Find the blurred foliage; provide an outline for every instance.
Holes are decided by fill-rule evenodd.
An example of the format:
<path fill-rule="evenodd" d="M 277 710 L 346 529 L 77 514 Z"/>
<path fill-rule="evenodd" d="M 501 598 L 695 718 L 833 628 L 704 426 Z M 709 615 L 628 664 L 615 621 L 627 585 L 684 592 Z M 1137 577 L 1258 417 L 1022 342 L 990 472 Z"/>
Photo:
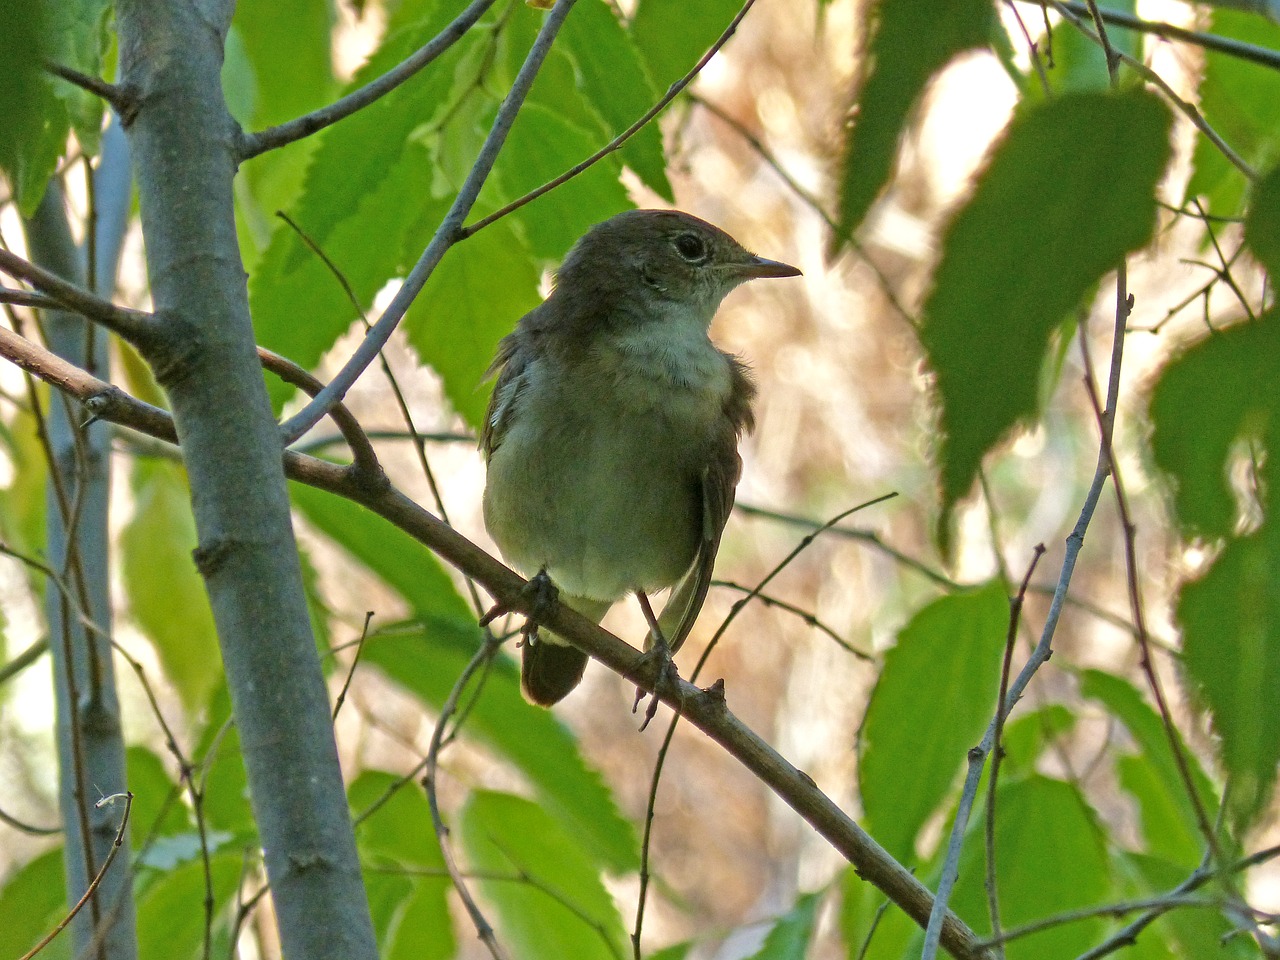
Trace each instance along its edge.
<path fill-rule="evenodd" d="M 1124 442 L 1143 442 L 1168 489 L 1171 547 L 1199 552 L 1204 563 L 1176 589 L 1180 676 L 1194 715 L 1162 717 L 1149 690 L 1124 673 L 1072 664 L 1044 702 L 1023 702 L 1008 720 L 991 824 L 1000 912 L 1005 929 L 1079 908 L 1162 895 L 1188 880 L 1212 845 L 1223 868 L 1274 826 L 1276 768 L 1280 761 L 1280 551 L 1271 431 L 1280 419 L 1280 343 L 1274 309 L 1243 318 L 1234 306 L 1164 362 Z M 934 536 L 945 559 L 956 557 L 976 481 L 1007 454 L 1010 439 L 1056 426 L 1045 406 L 1082 312 L 1124 256 L 1159 242 L 1179 114 L 1125 69 L 1114 91 L 1098 48 L 1069 22 L 1054 23 L 1045 61 L 1047 92 L 1002 4 L 877 0 L 856 7 L 865 44 L 830 189 L 840 231 L 827 240 L 834 254 L 893 201 L 892 176 L 910 158 L 930 89 L 966 53 L 994 51 L 1019 91 L 1013 117 L 943 226 L 915 328 L 938 430 L 930 439 L 940 495 Z M 314 369 L 419 257 L 449 206 L 544 15 L 534 3 L 498 2 L 437 62 L 355 116 L 244 165 L 235 208 L 258 342 Z M 140 456 L 130 461 L 129 513 L 119 526 L 121 618 L 151 645 L 159 687 L 176 701 L 182 760 L 155 740 L 129 749 L 142 957 L 234 956 L 240 904 L 263 882 L 257 834 L 203 586 L 189 556 L 195 540 L 181 466 Z M 626 762 L 603 774 L 570 724 L 521 700 L 514 660 L 503 652 L 466 694 L 458 736 L 470 752 L 447 776 L 453 836 L 503 940 L 522 958 L 625 956 L 643 821 L 612 774 L 647 781 L 649 756 L 629 744 Z M 963 590 L 894 588 L 910 605 L 862 709 L 862 727 L 820 745 L 833 753 L 859 748 L 849 779 L 869 831 L 927 884 L 936 884 L 967 758 L 992 716 L 1014 588 L 999 576 Z M 497 341 L 537 301 L 543 275 L 588 226 L 630 206 L 639 190 L 670 200 L 679 191 L 680 131 L 653 125 L 582 175 L 451 248 L 404 321 L 404 344 L 435 377 L 456 426 L 478 427 L 486 402 L 485 372 Z M 611 141 L 696 62 L 739 10 L 739 2 L 637 1 L 579 0 L 479 198 L 472 222 L 532 191 Z M 300 485 L 291 492 L 311 543 L 339 555 L 356 599 L 345 609 L 321 595 L 323 577 L 303 555 L 318 634 L 337 687 L 354 654 L 333 648 L 363 612 L 364 589 L 393 608 L 362 641 L 359 668 L 431 722 L 483 641 L 465 592 L 426 549 L 363 508 Z M 460 9 L 449 0 L 395 0 L 356 9 L 372 48 L 346 84 L 335 66 L 334 36 L 353 27 L 328 0 L 238 3 L 222 76 L 230 110 L 253 131 L 318 107 L 384 73 L 440 31 Z M 96 151 L 101 102 L 40 70 L 41 57 L 112 80 L 111 6 L 103 0 L 0 6 L 0 168 L 16 208 L 30 213 L 60 161 Z M 468 918 L 457 908 L 417 771 L 371 765 L 350 771 L 349 793 L 380 950 L 389 959 L 470 956 Z M 849 868 L 821 887 L 770 889 L 733 932 L 704 924 L 681 883 L 686 865 L 657 863 L 656 891 L 681 940 L 649 956 L 666 960 L 707 955 L 728 934 L 745 937 L 740 956 L 901 958 L 920 954 L 921 931 Z M 1213 51 L 1192 79 L 1203 116 L 1252 165 L 1274 166 L 1280 127 L 1280 73 Z M 1244 239 L 1262 266 L 1280 271 L 1280 168 L 1253 183 L 1198 133 L 1185 194 L 1216 216 L 1245 215 Z M 1149 958 L 1260 957 L 1228 901 L 1242 884 L 1234 874 L 1209 888 L 1222 899 L 1160 918 L 1125 956 Z M 0 421 L 0 449 L 11 472 L 0 496 L 0 536 L 12 550 L 41 556 L 46 476 L 33 413 L 22 409 Z M 0 956 L 20 956 L 65 912 L 60 849 L 36 850 L 0 880 Z M 966 828 L 954 908 L 979 932 L 989 931 L 984 779 L 976 815 Z M 1008 957 L 1073 958 L 1130 921 L 1097 915 L 1013 940 Z M 714 804 L 690 787 L 657 813 L 722 827 L 742 810 L 726 785 L 711 784 Z M 1216 10 L 1214 32 L 1277 50 L 1280 29 L 1257 16 Z M 1102 803 L 1068 761 L 1067 739 L 1085 740 L 1109 728 L 1092 767 L 1114 792 Z M 136 355 L 120 358 L 134 392 L 162 402 Z M 1152 51 L 1139 32 L 1113 30 L 1115 46 L 1140 59 Z M 822 917 L 837 909 L 840 945 L 831 947 Z M 289 386 L 271 383 L 277 408 L 296 400 Z M 774 856 L 773 838 L 755 837 L 759 862 Z M 23 588 L 33 596 L 46 585 L 26 567 Z M 824 18 L 847 0 L 814 4 Z M 65 939 L 41 956 L 68 957 Z M 1092 411 L 1075 411 L 1092 439 Z"/>

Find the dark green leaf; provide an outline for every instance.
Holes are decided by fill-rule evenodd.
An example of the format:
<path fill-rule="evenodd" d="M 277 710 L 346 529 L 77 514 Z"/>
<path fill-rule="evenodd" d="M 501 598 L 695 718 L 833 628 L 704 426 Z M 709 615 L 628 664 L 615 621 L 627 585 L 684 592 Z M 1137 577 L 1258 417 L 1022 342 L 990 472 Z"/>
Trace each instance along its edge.
<path fill-rule="evenodd" d="M 294 504 L 309 521 L 397 591 L 421 619 L 453 620 L 474 628 L 474 617 L 435 557 L 428 549 L 382 518 L 353 502 L 296 482 L 290 488 Z"/>
<path fill-rule="evenodd" d="M 514 215 L 523 226 L 524 235 L 534 256 L 548 260 L 559 260 L 587 229 L 632 205 L 619 179 L 620 169 L 607 157 L 584 173 L 520 209 Z M 495 172 L 500 177 L 507 196 L 519 197 L 552 179 L 592 152 L 591 139 L 581 130 L 567 123 L 552 110 L 534 104 L 524 106 L 513 128 Z"/>
<path fill-rule="evenodd" d="M 56 4 L 43 0 L 39 2 L 0 3 L 0 102 L 5 106 L 0 112 L 0 171 L 4 174 L 21 213 L 31 217 L 42 199 L 47 184 L 66 145 L 69 126 L 65 103 L 55 96 L 52 83 L 42 69 L 42 61 L 58 50 L 53 33 Z"/>
<path fill-rule="evenodd" d="M 452 885 L 444 871 L 444 860 L 434 833 L 428 827 L 432 818 L 424 793 L 413 779 L 395 789 L 401 779 L 380 771 L 365 771 L 352 783 L 348 794 L 354 816 L 359 816 L 376 802 L 382 804 L 356 827 L 361 859 L 388 869 L 403 867 L 410 882 L 400 886 L 380 944 L 382 956 L 388 960 L 445 960 L 456 953 L 447 900 Z M 420 871 L 435 871 L 437 876 L 423 876 Z"/>
<path fill-rule="evenodd" d="M 1185 537 L 1229 537 L 1248 508 L 1239 506 L 1230 482 L 1230 470 L 1239 457 L 1252 456 L 1249 445 L 1259 443 L 1266 446 L 1280 412 L 1280 319 L 1273 312 L 1257 322 L 1238 325 L 1201 340 L 1164 368 L 1153 392 L 1150 406 L 1152 450 L 1156 464 L 1174 482 L 1173 505 L 1176 520 Z"/>
<path fill-rule="evenodd" d="M 817 911 L 823 895 L 822 891 L 800 895 L 791 910 L 776 920 L 770 930 L 761 949 L 752 956 L 752 960 L 804 960 L 808 955 L 808 949 L 813 934 Z"/>
<path fill-rule="evenodd" d="M 283 122 L 322 106 L 332 98 L 334 82 L 331 60 L 330 37 L 334 16 L 330 0 L 292 0 L 284 7 L 276 0 L 241 0 L 236 5 L 232 28 L 240 37 L 254 80 L 254 109 L 252 115 L 237 117 L 243 123 L 257 129 Z"/>
<path fill-rule="evenodd" d="M 1141 749 L 1141 757 L 1118 757 L 1117 767 L 1122 787 L 1138 801 L 1148 852 L 1193 869 L 1203 854 L 1204 841 L 1192 803 L 1159 715 L 1143 699 L 1137 690 L 1124 679 L 1101 671 L 1088 670 L 1081 673 L 1080 694 L 1104 705 L 1110 714 L 1124 724 Z M 1212 821 L 1217 810 L 1211 783 L 1194 756 L 1179 737 L 1180 749 L 1189 768 L 1203 807 Z"/>
<path fill-rule="evenodd" d="M 1008 928 L 1060 913 L 1105 902 L 1111 892 L 1110 866 L 1106 852 L 1105 834 L 1076 786 L 1035 775 L 1020 781 L 1003 781 L 997 793 L 995 846 L 998 887 L 1003 925 Z M 1105 922 L 1097 917 L 1053 927 L 1007 944 L 1007 960 L 1070 960 L 1097 943 Z M 952 907 L 979 931 L 989 930 L 985 875 L 984 826 L 980 817 L 976 817 L 967 835 Z"/>
<path fill-rule="evenodd" d="M 510 794 L 476 790 L 467 802 L 461 817 L 461 833 L 470 861 L 477 870 L 512 876 L 513 880 L 481 880 L 478 884 L 486 899 L 497 907 L 497 924 L 503 941 L 511 945 L 514 955 L 530 960 L 594 960 L 617 960 L 625 941 L 622 922 L 611 896 L 602 884 L 591 857 L 581 844 L 583 838 L 568 831 L 537 804 Z"/>
<path fill-rule="evenodd" d="M 859 780 L 868 831 L 894 856 L 911 860 L 916 834 L 946 796 L 964 762 L 967 750 L 976 744 L 993 715 L 1009 615 L 1008 599 L 1002 586 L 994 582 L 977 590 L 944 597 L 921 609 L 900 633 L 896 645 L 885 655 L 883 669 L 871 697 L 860 739 Z"/>
<path fill-rule="evenodd" d="M 220 676 L 220 654 L 207 594 L 190 553 L 198 543 L 185 474 L 181 467 L 168 461 L 139 459 L 133 462 L 134 514 L 122 532 L 120 538 L 125 590 L 132 616 L 151 641 L 167 674 L 190 711 L 202 706 Z"/>
<path fill-rule="evenodd" d="M 62 847 L 44 853 L 8 874 L 0 888 L 0 957 L 21 957 L 65 917 L 67 907 Z M 64 960 L 71 955 L 71 937 L 65 936 L 57 939 L 39 954 L 41 960 Z"/>
<path fill-rule="evenodd" d="M 868 26 L 873 32 L 858 95 L 855 118 L 846 143 L 840 185 L 840 239 L 847 238 L 859 224 L 890 177 L 902 131 L 931 77 L 962 52 L 985 45 L 992 25 L 993 6 L 985 0 L 962 0 L 955 2 L 916 0 L 880 0 L 867 10 Z"/>
<path fill-rule="evenodd" d="M 1280 277 L 1280 167 L 1276 167 L 1254 185 L 1253 192 L 1245 226 L 1245 237 L 1254 254 L 1263 262 L 1273 278 Z"/>
<path fill-rule="evenodd" d="M 632 824 L 622 817 L 598 773 L 586 765 L 570 732 L 550 712 L 527 704 L 520 695 L 518 671 L 510 659 L 502 655 L 495 661 L 463 729 L 463 735 L 477 738 L 517 767 L 528 780 L 546 810 L 583 844 L 597 864 L 616 873 L 634 869 L 638 864 L 637 842 Z M 378 667 L 388 676 L 435 708 L 443 704 L 456 680 L 476 649 L 476 635 L 465 636 L 433 623 L 425 633 L 374 636 L 366 646 L 362 662 Z"/>
<path fill-rule="evenodd" d="M 92 77 L 102 77 L 105 54 L 108 48 L 110 36 L 108 28 L 112 12 L 111 0 L 58 0 L 45 8 L 50 12 L 48 24 L 52 41 L 49 56 L 55 62 Z M 85 154 L 92 156 L 98 152 L 104 115 L 104 103 L 100 97 L 66 81 L 56 80 L 53 84 L 54 92 L 65 104 L 76 138 Z"/>
<path fill-rule="evenodd" d="M 1049 36 L 1038 42 L 1038 50 L 1052 96 L 1070 93 L 1106 91 L 1111 86 L 1105 53 L 1101 45 L 1066 19 L 1054 24 Z M 1139 58 L 1138 46 L 1141 33 L 1113 28 L 1107 34 L 1113 50 Z M 1033 69 L 1025 87 L 1029 99 L 1037 100 L 1045 98 L 1044 89 Z M 1107 10 L 1136 15 L 1136 0 L 1116 0 L 1107 4 Z"/>
<path fill-rule="evenodd" d="M 237 851 L 214 855 L 210 858 L 209 869 L 212 880 L 212 890 L 207 890 L 204 864 L 199 860 L 187 863 L 159 877 L 139 899 L 137 920 L 139 960 L 171 960 L 175 958 L 195 956 L 203 941 L 205 924 L 205 913 L 201 905 L 207 893 L 212 895 L 216 910 L 230 902 L 239 884 L 243 868 L 243 855 Z"/>
<path fill-rule="evenodd" d="M 579 86 L 585 97 L 603 117 L 610 128 L 609 139 L 619 134 L 642 116 L 660 98 L 647 74 L 636 46 L 613 12 L 613 6 L 601 0 L 582 0 L 567 19 L 560 38 L 578 67 Z M 624 144 L 620 151 L 624 161 L 648 187 L 670 202 L 675 199 L 666 176 L 662 137 L 657 123 L 650 123 Z M 585 159 L 585 153 L 574 159 Z"/>
<path fill-rule="evenodd" d="M 259 342 L 306 368 L 311 368 L 359 316 L 334 272 L 285 224 L 276 231 L 250 282 L 250 300 Z M 322 249 L 352 289 L 362 309 L 369 309 L 375 295 L 399 269 L 402 237 L 438 207 L 430 198 L 430 155 L 423 146 L 409 143 L 378 185 L 365 195 L 352 215 L 333 226 Z M 267 383 L 277 406 L 294 391 L 273 377 Z"/>
<path fill-rule="evenodd" d="M 474 428 L 481 426 L 489 392 L 481 386 L 483 378 L 493 358 L 498 340 L 512 329 L 521 316 L 538 304 L 538 274 L 527 252 L 504 222 L 498 222 L 449 250 L 406 316 L 403 330 L 420 358 L 441 376 L 447 396 L 456 409 Z"/>
<path fill-rule="evenodd" d="M 1205 50 L 1204 76 L 1199 89 L 1199 108 L 1209 125 L 1248 163 L 1264 168 L 1275 162 L 1280 144 L 1280 73 L 1226 53 Z M 1186 187 L 1187 198 L 1204 197 L 1209 213 L 1228 216 L 1240 213 L 1247 185 L 1244 175 L 1203 135 L 1198 133 L 1193 159 L 1194 172 Z M 1255 14 L 1218 9 L 1214 13 L 1210 29 L 1214 34 L 1275 50 L 1280 48 L 1280 27 Z"/>
<path fill-rule="evenodd" d="M 935 374 L 942 435 L 938 454 L 942 495 L 939 539 L 948 547 L 950 514 L 956 502 L 968 492 L 985 454 L 1019 422 L 1034 417 L 1038 379 L 1051 332 L 1099 278 L 1150 237 L 1155 221 L 1155 187 L 1170 157 L 1170 112 L 1154 95 L 1139 91 L 1120 94 L 1081 94 L 1059 97 L 1019 113 L 993 151 L 973 195 L 948 227 L 933 289 L 925 305 L 921 339 Z"/>
<path fill-rule="evenodd" d="M 688 72 L 729 25 L 742 5 L 741 0 L 706 0 L 692 4 L 682 0 L 640 0 L 636 7 L 631 26 L 631 32 L 657 88 L 664 91 Z"/>
<path fill-rule="evenodd" d="M 1205 576 L 1182 587 L 1176 614 L 1183 628 L 1183 666 L 1193 693 L 1210 714 L 1222 761 L 1231 779 L 1230 806 L 1237 828 L 1243 828 L 1265 807 L 1275 785 L 1276 767 L 1280 759 L 1280 700 L 1274 693 L 1280 686 L 1280 594 L 1275 587 L 1280 581 L 1280 525 L 1273 516 L 1259 531 L 1228 543 Z"/>

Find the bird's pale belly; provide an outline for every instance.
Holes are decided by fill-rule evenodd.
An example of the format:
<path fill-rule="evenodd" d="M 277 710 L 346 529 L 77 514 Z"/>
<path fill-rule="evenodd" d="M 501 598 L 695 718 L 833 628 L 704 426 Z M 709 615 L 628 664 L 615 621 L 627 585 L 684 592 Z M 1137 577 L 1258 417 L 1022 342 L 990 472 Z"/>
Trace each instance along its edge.
<path fill-rule="evenodd" d="M 702 530 L 700 474 L 696 465 L 701 432 L 648 416 L 596 409 L 563 416 L 563 407 L 555 425 L 534 435 L 517 420 L 492 455 L 484 502 L 486 524 L 508 562 L 528 577 L 544 568 L 558 587 L 572 595 L 613 602 L 633 590 L 655 591 L 673 585 L 692 563 Z"/>

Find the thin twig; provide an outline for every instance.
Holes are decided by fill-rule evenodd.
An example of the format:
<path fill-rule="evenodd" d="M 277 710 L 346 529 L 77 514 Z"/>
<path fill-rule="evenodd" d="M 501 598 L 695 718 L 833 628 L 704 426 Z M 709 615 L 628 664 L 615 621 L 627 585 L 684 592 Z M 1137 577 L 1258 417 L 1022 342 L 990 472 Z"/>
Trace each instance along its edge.
<path fill-rule="evenodd" d="M 494 0 L 474 0 L 434 38 L 399 64 L 376 79 L 323 108 L 262 131 L 242 136 L 238 149 L 239 159 L 243 161 L 305 138 L 357 112 L 398 87 L 435 60 L 463 36 L 493 4 Z"/>
<path fill-rule="evenodd" d="M 659 100 L 629 127 L 599 150 L 562 174 L 489 215 L 458 231 L 459 239 L 470 236 L 580 174 L 605 157 L 616 151 L 641 129 L 655 118 L 694 80 L 707 64 L 735 33 L 739 24 L 757 0 L 747 0 L 727 27 L 686 75 L 673 83 Z"/>
<path fill-rule="evenodd" d="M 344 703 L 351 684 L 367 639 L 371 622 L 375 612 L 371 610 L 366 612 L 360 635 L 356 644 L 356 649 L 342 686 L 335 700 L 331 720 L 335 722 Z"/>
<path fill-rule="evenodd" d="M 774 596 L 755 591 L 755 595 L 765 606 L 781 609 L 799 618 L 809 626 L 821 632 L 847 652 L 864 661 L 874 662 L 875 656 L 859 649 L 839 635 L 833 628 L 823 622 L 813 613 L 801 607 Z M 748 594 L 753 593 L 753 589 L 731 581 L 713 580 L 710 585 Z"/>
<path fill-rule="evenodd" d="M 556 4 L 548 15 L 496 116 L 477 158 L 449 210 L 421 256 L 386 309 L 333 380 L 299 412 L 280 427 L 286 446 L 297 440 L 321 419 L 330 407 L 341 400 L 385 345 L 407 310 L 450 247 L 462 238 L 462 223 L 474 204 L 496 161 L 498 155 L 560 28 L 577 0 L 556 0 Z"/>
<path fill-rule="evenodd" d="M 119 307 L 44 269 L 4 249 L 0 249 L 0 271 L 27 282 L 57 302 L 62 308 L 81 315 L 100 324 L 135 345 L 144 342 L 150 331 L 151 315 L 145 312 Z"/>
<path fill-rule="evenodd" d="M 98 802 L 99 806 L 123 797 L 125 801 L 125 808 L 111 848 L 101 867 L 87 887 L 83 895 L 60 922 L 30 950 L 22 956 L 19 960 L 31 960 L 56 938 L 93 896 L 122 845 L 125 832 L 128 823 L 133 797 L 132 793 L 127 791 L 122 795 L 113 795 Z"/>
<path fill-rule="evenodd" d="M 1010 676 L 1011 662 L 1023 606 L 1029 582 L 1039 561 L 1045 552 L 1044 544 L 1037 544 L 1017 594 L 1010 601 L 1009 623 L 1002 663 L 995 718 L 994 746 L 988 786 L 985 829 L 986 871 L 986 886 L 993 939 L 999 938 L 1001 931 L 997 878 L 995 841 L 996 797 L 999 771 L 1003 755 L 1002 738 L 1006 715 L 1005 702 Z M 1004 954 L 1002 942 L 997 940 L 997 958 L 1003 960 Z"/>

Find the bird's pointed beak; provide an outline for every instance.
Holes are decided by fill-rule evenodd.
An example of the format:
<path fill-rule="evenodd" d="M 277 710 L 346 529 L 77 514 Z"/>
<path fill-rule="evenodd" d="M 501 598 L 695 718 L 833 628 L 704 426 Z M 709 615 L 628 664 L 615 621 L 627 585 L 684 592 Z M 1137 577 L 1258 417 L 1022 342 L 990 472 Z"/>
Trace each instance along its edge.
<path fill-rule="evenodd" d="M 737 269 L 740 275 L 746 280 L 766 278 L 782 278 L 798 276 L 802 276 L 802 271 L 791 265 L 778 261 L 755 256 L 739 265 Z"/>

